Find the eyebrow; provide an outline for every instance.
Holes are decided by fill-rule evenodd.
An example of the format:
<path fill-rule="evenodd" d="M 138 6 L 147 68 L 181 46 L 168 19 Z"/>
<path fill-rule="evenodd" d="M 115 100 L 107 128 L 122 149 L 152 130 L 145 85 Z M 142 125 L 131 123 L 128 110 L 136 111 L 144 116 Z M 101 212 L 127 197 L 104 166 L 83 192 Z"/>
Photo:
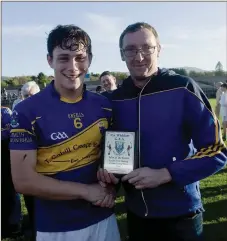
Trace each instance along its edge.
<path fill-rule="evenodd" d="M 59 54 L 58 57 L 68 57 L 70 55 L 66 54 Z"/>
<path fill-rule="evenodd" d="M 58 57 L 72 57 L 68 54 L 59 54 Z M 81 57 L 86 56 L 82 53 L 78 54 L 73 57 Z"/>

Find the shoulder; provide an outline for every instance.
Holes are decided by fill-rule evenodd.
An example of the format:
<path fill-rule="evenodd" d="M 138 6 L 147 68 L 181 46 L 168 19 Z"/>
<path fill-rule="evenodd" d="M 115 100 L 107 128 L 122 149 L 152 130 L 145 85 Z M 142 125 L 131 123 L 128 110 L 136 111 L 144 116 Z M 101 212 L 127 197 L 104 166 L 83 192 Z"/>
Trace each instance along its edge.
<path fill-rule="evenodd" d="M 42 112 L 42 110 L 44 110 L 46 105 L 49 101 L 50 95 L 49 96 L 46 89 L 45 89 L 43 90 L 42 90 L 38 93 L 18 103 L 14 108 L 13 113 L 16 113 L 23 114 L 26 116 L 31 116 L 35 115 L 36 112 Z"/>
<path fill-rule="evenodd" d="M 8 107 L 1 106 L 1 114 L 6 115 L 11 115 L 12 113 L 11 109 Z"/>
<path fill-rule="evenodd" d="M 107 97 L 101 94 L 90 92 L 92 91 L 87 91 L 87 97 L 89 101 L 94 104 L 95 102 L 97 105 L 104 106 L 111 106 L 111 103 Z"/>
<path fill-rule="evenodd" d="M 188 87 L 196 85 L 196 82 L 190 77 L 178 74 L 175 73 L 170 71 L 170 72 L 164 75 L 159 77 L 158 80 L 168 91 L 168 89 L 181 88 L 188 88 Z"/>

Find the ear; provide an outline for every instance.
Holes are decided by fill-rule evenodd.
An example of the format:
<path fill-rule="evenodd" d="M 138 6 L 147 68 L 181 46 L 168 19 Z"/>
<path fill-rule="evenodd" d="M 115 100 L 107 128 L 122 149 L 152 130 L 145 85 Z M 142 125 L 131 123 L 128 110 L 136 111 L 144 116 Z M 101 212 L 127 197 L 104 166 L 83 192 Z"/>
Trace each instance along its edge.
<path fill-rule="evenodd" d="M 89 61 L 89 68 L 90 66 L 93 58 L 93 54 L 91 52 L 88 57 Z"/>
<path fill-rule="evenodd" d="M 48 53 L 47 55 L 47 61 L 50 67 L 53 69 L 53 59 Z"/>
<path fill-rule="evenodd" d="M 159 57 L 161 49 L 161 45 L 159 44 L 158 43 L 157 52 L 158 50 L 157 56 Z"/>
<path fill-rule="evenodd" d="M 122 61 L 126 61 L 125 60 L 124 54 L 122 50 L 120 50 L 120 53 Z"/>

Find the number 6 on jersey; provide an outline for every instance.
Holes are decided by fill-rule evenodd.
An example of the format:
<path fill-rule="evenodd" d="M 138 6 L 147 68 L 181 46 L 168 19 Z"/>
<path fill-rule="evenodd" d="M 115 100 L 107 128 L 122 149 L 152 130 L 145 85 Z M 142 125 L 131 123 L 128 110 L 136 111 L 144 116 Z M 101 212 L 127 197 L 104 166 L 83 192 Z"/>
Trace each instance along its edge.
<path fill-rule="evenodd" d="M 83 125 L 81 121 L 81 118 L 75 118 L 74 121 L 74 125 L 76 129 L 79 129 L 83 127 Z"/>

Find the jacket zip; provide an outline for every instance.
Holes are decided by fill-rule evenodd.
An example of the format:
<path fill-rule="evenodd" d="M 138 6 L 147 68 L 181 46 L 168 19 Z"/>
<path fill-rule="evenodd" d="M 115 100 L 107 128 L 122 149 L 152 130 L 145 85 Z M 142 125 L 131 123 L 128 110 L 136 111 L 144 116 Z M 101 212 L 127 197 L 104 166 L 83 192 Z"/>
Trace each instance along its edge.
<path fill-rule="evenodd" d="M 141 154 L 140 156 L 141 148 L 141 142 L 140 138 L 141 134 L 141 115 L 140 111 L 141 113 L 141 108 L 140 103 L 141 105 L 141 99 L 142 93 L 145 88 L 151 80 L 151 77 L 150 79 L 145 85 L 140 92 L 138 98 L 138 124 L 139 126 L 138 130 L 139 128 L 138 135 L 138 153 L 139 163 L 139 167 L 141 167 Z M 148 212 L 149 212 L 147 204 L 145 200 L 144 193 L 142 189 L 141 191 L 142 199 L 145 206 L 145 216 L 148 216 Z"/>

